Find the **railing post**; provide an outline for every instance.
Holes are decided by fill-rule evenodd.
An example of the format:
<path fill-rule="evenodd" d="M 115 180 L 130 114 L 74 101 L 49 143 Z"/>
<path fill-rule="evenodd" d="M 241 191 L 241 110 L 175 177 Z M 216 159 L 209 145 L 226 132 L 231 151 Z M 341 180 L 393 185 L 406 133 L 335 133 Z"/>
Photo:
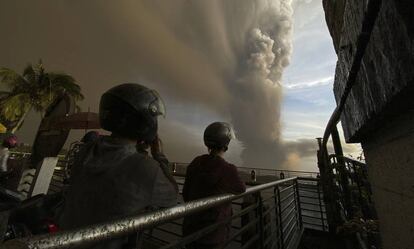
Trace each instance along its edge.
<path fill-rule="evenodd" d="M 260 193 L 259 191 L 256 195 L 256 201 L 258 205 L 257 208 L 258 208 L 257 217 L 259 220 L 258 225 L 259 223 L 259 229 L 260 241 L 259 239 L 260 247 L 262 249 L 264 249 L 264 245 L 265 235 L 264 237 L 265 232 L 264 230 L 265 228 L 263 212 L 263 203 L 262 198 Z"/>
<path fill-rule="evenodd" d="M 323 232 L 324 231 L 326 230 L 325 227 L 324 214 L 323 216 L 322 200 L 320 190 L 320 181 L 317 181 L 317 189 L 319 205 L 321 219 Z"/>
<path fill-rule="evenodd" d="M 332 133 L 331 133 L 333 145 L 334 145 L 334 150 L 337 157 L 337 159 L 336 163 L 339 174 L 339 182 L 342 189 L 343 195 L 343 199 L 345 208 L 349 217 L 352 217 L 353 213 L 352 207 L 351 196 L 349 185 L 348 173 L 346 169 L 345 162 L 343 156 L 343 151 L 340 138 L 338 131 L 337 126 L 332 127 Z"/>
<path fill-rule="evenodd" d="M 294 183 L 295 187 L 295 191 L 297 204 L 296 206 L 297 210 L 297 216 L 298 214 L 297 220 L 299 228 L 302 229 L 303 224 L 302 219 L 302 215 L 301 210 L 302 212 L 301 206 L 299 190 L 299 186 L 298 179 L 295 179 Z"/>
<path fill-rule="evenodd" d="M 280 191 L 279 186 L 276 186 L 277 198 L 278 210 L 278 214 L 280 222 L 279 224 L 280 238 L 280 248 L 284 249 L 284 241 L 283 226 L 282 213 L 281 202 Z"/>
<path fill-rule="evenodd" d="M 273 190 L 274 203 L 275 207 L 275 218 L 276 222 L 275 225 L 277 233 L 276 243 L 277 242 L 278 244 L 281 238 L 281 234 L 282 234 L 280 229 L 282 221 L 281 220 L 279 214 L 279 207 L 278 202 L 279 204 L 278 197 L 278 188 L 276 185 Z"/>
<path fill-rule="evenodd" d="M 355 179 L 356 185 L 357 183 L 358 193 L 358 200 L 361 207 L 363 205 L 363 201 L 361 185 L 362 185 L 361 182 L 361 177 L 357 174 L 359 174 L 359 172 L 355 164 L 354 163 L 350 164 L 352 165 L 354 173 Z"/>
<path fill-rule="evenodd" d="M 329 159 L 327 148 L 323 143 L 321 138 L 317 138 L 319 147 L 319 149 L 317 152 L 318 163 L 318 167 L 320 170 L 320 183 L 321 183 L 324 195 L 323 197 L 325 203 L 329 232 L 336 233 L 336 229 L 342 222 L 340 211 L 340 207 L 337 199 L 338 190 L 337 192 L 337 187 L 334 181 L 334 174 L 330 164 Z"/>

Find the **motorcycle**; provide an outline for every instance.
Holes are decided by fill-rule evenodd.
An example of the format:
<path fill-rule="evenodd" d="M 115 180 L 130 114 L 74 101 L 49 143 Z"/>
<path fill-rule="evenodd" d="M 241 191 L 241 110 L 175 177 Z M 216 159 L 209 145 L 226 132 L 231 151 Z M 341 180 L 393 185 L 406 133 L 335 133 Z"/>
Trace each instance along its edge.
<path fill-rule="evenodd" d="M 61 193 L 50 195 L 45 195 L 43 194 L 34 196 L 28 199 L 23 200 L 23 196 L 16 192 L 5 189 L 0 187 L 0 241 L 5 241 L 17 238 L 38 234 L 51 233 L 58 231 L 58 227 L 54 220 L 55 212 L 61 204 L 63 200 Z"/>

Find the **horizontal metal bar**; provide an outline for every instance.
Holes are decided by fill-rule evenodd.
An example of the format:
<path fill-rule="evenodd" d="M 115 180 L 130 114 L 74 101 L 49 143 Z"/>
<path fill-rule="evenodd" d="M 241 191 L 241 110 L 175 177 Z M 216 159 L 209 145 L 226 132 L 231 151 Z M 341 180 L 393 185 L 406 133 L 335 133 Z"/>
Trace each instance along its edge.
<path fill-rule="evenodd" d="M 264 245 L 265 249 L 267 245 L 270 241 L 275 241 L 275 243 L 278 239 L 280 237 L 275 235 L 278 235 L 278 229 L 275 229 L 275 232 L 272 232 L 265 241 L 264 243 L 265 247 Z M 271 246 L 270 248 L 272 248 Z"/>
<path fill-rule="evenodd" d="M 310 202 L 300 201 L 301 204 L 319 206 L 325 207 L 325 204 L 321 203 L 321 204 L 312 203 Z"/>
<path fill-rule="evenodd" d="M 174 235 L 178 237 L 183 237 L 183 235 L 181 234 L 175 233 L 177 232 L 170 231 L 164 228 L 162 228 L 158 226 L 153 228 L 154 230 L 158 230 L 169 234 Z"/>
<path fill-rule="evenodd" d="M 290 186 L 282 189 L 278 192 L 282 193 L 286 191 L 291 189 L 291 187 L 292 189 L 294 185 L 292 185 Z"/>
<path fill-rule="evenodd" d="M 298 176 L 298 181 L 313 181 L 318 182 L 320 179 L 319 178 L 307 177 Z M 319 174 L 319 172 L 314 172 L 317 174 Z"/>
<path fill-rule="evenodd" d="M 185 237 L 181 240 L 174 243 L 174 244 L 162 247 L 162 249 L 173 248 L 177 247 L 181 245 L 185 245 L 190 242 L 198 238 L 200 238 L 215 230 L 217 228 L 231 222 L 232 220 L 236 218 L 244 215 L 251 211 L 257 207 L 257 205 L 251 205 L 236 214 L 235 214 L 228 218 L 223 221 L 216 223 L 210 225 L 196 232 Z M 257 219 L 253 221 L 253 222 L 257 222 Z"/>
<path fill-rule="evenodd" d="M 293 200 L 283 207 L 280 212 L 282 213 L 288 209 L 286 208 L 288 208 L 294 203 L 295 203 L 296 200 L 294 198 Z"/>
<path fill-rule="evenodd" d="M 294 233 L 294 235 L 286 245 L 285 243 L 285 248 L 288 249 L 296 249 L 298 248 L 301 241 L 302 236 L 304 229 L 302 228 L 298 228 L 296 233 Z"/>
<path fill-rule="evenodd" d="M 233 217 L 231 217 L 225 220 L 208 226 L 185 237 L 184 237 L 180 240 L 168 245 L 161 247 L 161 249 L 178 248 L 181 246 L 187 245 L 189 243 L 203 237 L 217 229 L 218 227 L 223 226 L 230 222 Z"/>
<path fill-rule="evenodd" d="M 249 229 L 258 223 L 258 220 L 254 220 L 250 222 L 244 226 L 243 227 L 243 228 L 238 231 L 229 238 L 227 242 L 226 240 L 225 246 L 226 246 L 232 242 L 230 241 L 234 241 L 234 239 L 241 235 Z"/>
<path fill-rule="evenodd" d="M 238 195 L 226 194 L 205 198 L 178 205 L 170 208 L 147 213 L 136 216 L 129 217 L 117 220 L 70 231 L 64 231 L 52 234 L 42 235 L 19 239 L 5 243 L 3 248 L 9 248 L 14 243 L 20 243 L 25 248 L 49 249 L 56 248 L 64 248 L 116 238 L 122 237 L 135 232 L 177 219 L 182 217 L 236 200 L 260 191 L 290 182 L 295 185 L 296 177 L 293 177 L 256 186 L 247 189 L 245 193 Z"/>
<path fill-rule="evenodd" d="M 300 198 L 305 198 L 314 200 L 318 202 L 319 202 L 320 198 L 319 200 L 318 196 L 311 196 L 299 195 Z M 316 192 L 315 194 L 317 194 Z"/>
<path fill-rule="evenodd" d="M 312 223 L 304 221 L 303 220 L 303 224 L 305 224 L 315 226 L 323 227 L 326 226 L 318 223 Z"/>
<path fill-rule="evenodd" d="M 282 223 L 285 223 L 288 218 L 289 220 L 289 216 L 290 218 L 292 214 L 296 214 L 296 208 L 292 208 L 285 216 L 284 218 L 283 216 Z"/>
<path fill-rule="evenodd" d="M 291 173 L 296 173 L 313 174 L 317 174 L 320 172 L 306 171 L 299 171 L 291 170 L 277 169 L 277 170 L 262 168 L 258 168 L 242 167 L 238 167 L 238 169 L 256 170 L 267 171 L 279 172 L 288 173 L 293 172 Z"/>
<path fill-rule="evenodd" d="M 275 210 L 276 209 L 276 205 L 273 205 L 269 207 L 268 206 L 265 212 L 264 211 L 263 216 L 265 216 L 269 213 Z"/>
<path fill-rule="evenodd" d="M 249 240 L 248 243 L 247 243 L 241 247 L 241 249 L 250 248 L 250 247 L 253 243 L 259 239 L 259 235 L 258 234 L 256 235 Z"/>
<path fill-rule="evenodd" d="M 291 198 L 292 198 L 292 196 L 296 193 L 294 192 L 291 193 L 280 200 L 281 203 L 283 203 L 287 200 Z"/>
<path fill-rule="evenodd" d="M 248 205 L 250 206 L 244 208 L 238 212 L 234 213 L 233 213 L 232 217 L 235 218 L 243 215 L 257 208 L 259 204 L 255 203 L 251 205 Z"/>
<path fill-rule="evenodd" d="M 319 208 L 318 210 L 305 208 L 301 207 L 301 211 L 305 211 L 319 213 L 320 215 L 321 211 Z M 326 212 L 321 212 L 324 213 Z"/>
<path fill-rule="evenodd" d="M 298 183 L 298 187 L 300 190 L 303 189 L 318 189 L 318 186 L 316 185 L 312 185 L 308 184 Z"/>
<path fill-rule="evenodd" d="M 243 205 L 243 203 L 233 202 L 231 203 L 234 205 L 238 205 L 239 206 Z"/>
<path fill-rule="evenodd" d="M 299 196 L 304 196 L 300 194 L 304 194 L 310 193 L 314 194 L 318 194 L 318 193 L 317 189 L 316 191 L 304 189 L 300 189 L 299 187 Z"/>
<path fill-rule="evenodd" d="M 298 227 L 295 225 L 294 224 L 284 236 L 284 241 L 285 245 L 287 241 L 288 242 L 291 238 L 288 237 L 291 237 L 293 231 L 296 230 L 297 230 Z"/>
<path fill-rule="evenodd" d="M 268 198 L 262 199 L 262 202 L 265 202 L 270 200 L 274 200 L 276 196 L 274 195 L 272 195 L 272 196 Z"/>
<path fill-rule="evenodd" d="M 157 237 L 151 236 L 153 235 L 145 234 L 144 237 L 145 235 L 144 239 L 150 240 L 154 240 L 162 243 L 163 244 L 168 244 L 168 241 L 166 241 Z"/>
<path fill-rule="evenodd" d="M 183 224 L 175 221 L 172 221 L 168 223 L 171 224 L 179 226 L 183 226 L 181 225 Z"/>
<path fill-rule="evenodd" d="M 320 216 L 318 217 L 311 216 L 302 214 L 302 217 L 315 219 L 320 220 L 321 220 L 321 217 Z"/>
<path fill-rule="evenodd" d="M 296 217 L 297 219 L 296 215 L 292 216 L 287 223 L 288 224 L 285 224 L 283 229 L 282 230 L 283 234 L 285 234 L 286 230 L 291 226 L 292 222 L 292 221 L 296 221 L 297 220 Z"/>

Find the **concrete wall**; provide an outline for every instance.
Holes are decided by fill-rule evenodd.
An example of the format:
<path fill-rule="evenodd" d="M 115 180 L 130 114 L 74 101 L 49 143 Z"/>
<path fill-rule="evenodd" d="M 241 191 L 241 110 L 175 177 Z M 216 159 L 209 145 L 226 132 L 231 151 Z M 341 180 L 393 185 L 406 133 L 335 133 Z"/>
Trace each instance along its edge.
<path fill-rule="evenodd" d="M 373 188 L 373 196 L 378 214 L 383 245 L 383 249 L 408 249 L 414 248 L 414 17 L 414 4 L 412 0 L 384 0 L 369 44 L 366 51 L 357 79 L 357 83 L 352 90 L 341 118 L 343 128 L 347 142 L 360 142 L 363 147 L 368 167 L 369 180 Z M 347 77 L 356 49 L 356 40 L 360 31 L 367 0 L 324 0 L 324 5 L 327 21 L 336 49 L 338 57 L 334 87 L 335 96 L 338 101 L 342 95 Z M 338 11 L 338 5 L 345 6 L 342 11 Z"/>
<path fill-rule="evenodd" d="M 369 179 L 373 189 L 373 197 L 379 217 L 381 235 L 384 249 L 405 249 L 414 248 L 414 141 L 414 110 L 400 117 L 393 120 L 385 125 L 376 132 L 372 134 L 372 138 L 362 143 L 369 169 L 368 171 Z"/>
<path fill-rule="evenodd" d="M 346 141 L 351 142 L 360 142 L 371 132 L 380 127 L 383 117 L 401 112 L 401 109 L 390 109 L 389 104 L 399 95 L 410 90 L 414 97 L 414 81 L 414 72 L 412 68 L 414 64 L 414 30 L 413 25 L 414 3 L 404 0 L 384 0 L 381 10 L 357 78 L 357 83 L 353 88 L 346 105 L 341 120 L 343 125 Z M 344 1 L 339 1 L 324 0 L 327 22 L 333 36 L 334 43 L 337 48 L 338 59 L 334 87 L 335 98 L 338 102 L 342 95 L 350 68 L 356 51 L 356 42 L 360 31 L 368 0 L 346 0 L 344 12 L 334 11 L 338 4 Z"/>

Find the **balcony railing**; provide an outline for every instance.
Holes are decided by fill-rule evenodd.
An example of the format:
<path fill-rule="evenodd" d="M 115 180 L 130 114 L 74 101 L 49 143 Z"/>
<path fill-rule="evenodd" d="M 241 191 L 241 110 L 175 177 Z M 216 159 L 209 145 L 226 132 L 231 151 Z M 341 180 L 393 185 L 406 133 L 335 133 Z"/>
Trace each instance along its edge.
<path fill-rule="evenodd" d="M 162 248 L 181 248 L 188 244 L 201 238 L 221 226 L 232 224 L 231 234 L 222 248 L 297 248 L 303 229 L 302 216 L 299 196 L 298 179 L 295 177 L 251 187 L 244 193 L 239 195 L 227 194 L 206 198 L 186 203 L 182 203 L 174 207 L 91 226 L 75 230 L 14 240 L 5 243 L 1 248 L 33 248 L 44 249 L 76 247 L 128 236 L 145 231 L 146 242 L 153 242 L 155 237 L 154 228 L 173 222 L 177 222 L 187 215 L 193 215 L 204 210 L 230 202 L 239 203 L 240 207 L 226 220 L 211 225 L 184 237 L 180 235 L 182 231 L 176 231 L 176 239 L 158 240 Z"/>

